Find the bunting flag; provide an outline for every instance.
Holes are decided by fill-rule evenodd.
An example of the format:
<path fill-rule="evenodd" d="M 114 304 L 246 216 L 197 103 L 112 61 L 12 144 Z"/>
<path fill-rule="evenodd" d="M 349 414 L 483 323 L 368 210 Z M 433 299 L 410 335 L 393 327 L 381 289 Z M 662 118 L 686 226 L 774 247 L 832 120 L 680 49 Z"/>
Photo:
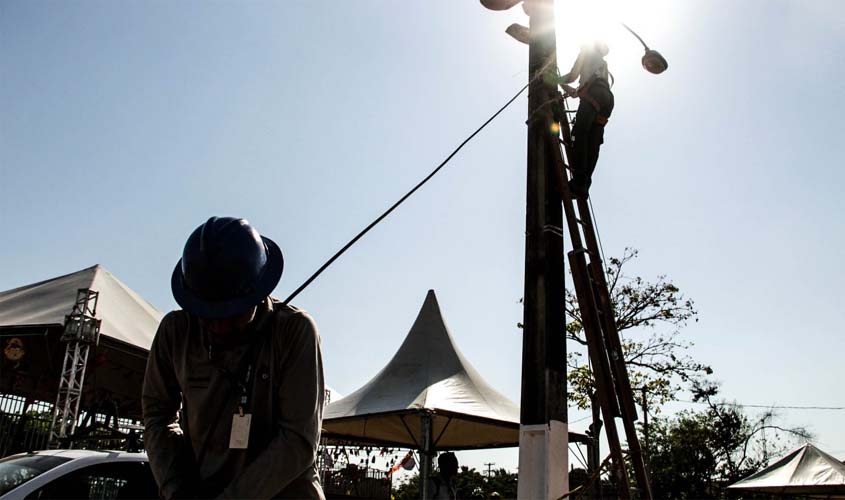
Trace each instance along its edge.
<path fill-rule="evenodd" d="M 391 468 L 388 475 L 392 476 L 392 474 L 396 473 L 399 469 L 403 468 L 408 471 L 413 470 L 416 466 L 416 461 L 412 451 L 408 451 L 404 458 L 396 464 Z"/>

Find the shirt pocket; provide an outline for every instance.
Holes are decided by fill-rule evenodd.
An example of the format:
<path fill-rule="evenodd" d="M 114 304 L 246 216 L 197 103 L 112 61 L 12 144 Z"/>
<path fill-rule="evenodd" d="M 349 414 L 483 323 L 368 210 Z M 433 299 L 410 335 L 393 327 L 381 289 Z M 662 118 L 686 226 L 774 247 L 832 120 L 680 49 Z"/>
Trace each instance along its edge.
<path fill-rule="evenodd" d="M 189 391 L 201 391 L 205 390 L 209 388 L 211 382 L 211 378 L 210 374 L 197 374 L 195 375 L 191 375 L 187 377 L 187 386 Z"/>

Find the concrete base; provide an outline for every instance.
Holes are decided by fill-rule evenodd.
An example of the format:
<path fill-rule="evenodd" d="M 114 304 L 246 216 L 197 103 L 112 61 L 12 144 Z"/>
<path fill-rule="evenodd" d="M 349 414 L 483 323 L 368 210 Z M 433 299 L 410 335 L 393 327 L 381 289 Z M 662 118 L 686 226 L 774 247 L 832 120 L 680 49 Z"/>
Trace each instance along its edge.
<path fill-rule="evenodd" d="M 569 491 L 568 470 L 568 424 L 558 421 L 552 421 L 547 425 L 522 425 L 520 429 L 519 462 L 518 490 L 517 499 L 556 500 Z"/>

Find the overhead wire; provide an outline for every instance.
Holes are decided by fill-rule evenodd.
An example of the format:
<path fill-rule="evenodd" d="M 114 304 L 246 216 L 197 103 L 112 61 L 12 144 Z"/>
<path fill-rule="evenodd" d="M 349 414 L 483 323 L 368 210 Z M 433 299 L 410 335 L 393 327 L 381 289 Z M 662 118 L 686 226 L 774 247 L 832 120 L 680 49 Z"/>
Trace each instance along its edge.
<path fill-rule="evenodd" d="M 439 172 L 460 150 L 497 117 L 525 91 L 533 81 L 533 79 L 523 87 L 478 128 L 465 139 L 430 173 L 421 181 L 354 237 L 338 251 L 301 285 L 285 299 L 284 303 L 287 304 L 309 285 L 336 260 L 352 246 L 362 237 L 391 213 Z"/>
<path fill-rule="evenodd" d="M 778 409 L 801 410 L 824 410 L 841 411 L 845 410 L 845 406 L 812 406 L 790 405 L 773 405 L 749 404 L 726 402 L 712 403 L 716 406 L 731 406 L 745 408 Z M 708 405 L 709 403 L 702 401 L 678 400 L 674 402 L 690 404 Z"/>
<path fill-rule="evenodd" d="M 301 285 L 285 299 L 284 303 L 287 304 L 309 285 L 336 260 L 361 238 L 433 177 L 471 140 L 508 107 L 533 83 L 544 75 L 548 68 L 557 63 L 555 57 L 550 57 L 536 72 L 534 76 L 511 98 L 489 118 L 462 142 L 433 171 L 377 218 L 360 232 L 337 252 Z"/>

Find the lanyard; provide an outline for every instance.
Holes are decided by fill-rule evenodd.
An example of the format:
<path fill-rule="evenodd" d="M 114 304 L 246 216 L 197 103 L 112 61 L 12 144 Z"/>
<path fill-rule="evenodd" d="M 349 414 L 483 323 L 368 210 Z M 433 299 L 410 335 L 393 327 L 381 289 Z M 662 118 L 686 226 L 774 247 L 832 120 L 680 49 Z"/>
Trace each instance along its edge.
<path fill-rule="evenodd" d="M 250 400 L 254 383 L 258 352 L 258 348 L 261 340 L 258 336 L 258 331 L 250 333 L 256 337 L 251 340 L 249 347 L 243 357 L 237 372 L 233 373 L 222 365 L 219 359 L 215 359 L 213 346 L 208 339 L 207 333 L 203 330 L 203 334 L 206 344 L 209 360 L 234 388 L 238 390 L 238 412 L 242 417 L 245 411 L 249 410 Z"/>

